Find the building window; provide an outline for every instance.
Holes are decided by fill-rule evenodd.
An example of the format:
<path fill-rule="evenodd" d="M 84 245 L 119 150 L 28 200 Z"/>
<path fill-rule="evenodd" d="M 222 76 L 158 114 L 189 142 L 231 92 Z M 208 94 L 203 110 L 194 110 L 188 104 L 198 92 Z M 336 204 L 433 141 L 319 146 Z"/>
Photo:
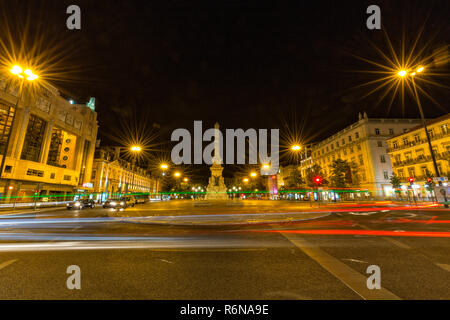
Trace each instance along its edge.
<path fill-rule="evenodd" d="M 420 134 L 419 136 L 418 134 L 414 136 L 414 141 L 417 143 L 421 142 L 420 141 Z"/>
<path fill-rule="evenodd" d="M 396 154 L 394 158 L 395 158 L 395 160 L 397 163 L 401 161 L 401 155 L 400 154 Z"/>
<path fill-rule="evenodd" d="M 394 149 L 398 148 L 398 142 L 396 141 L 393 142 L 393 147 Z"/>
<path fill-rule="evenodd" d="M 70 181 L 71 180 L 71 176 L 69 175 L 64 175 L 63 179 L 67 181 Z"/>
<path fill-rule="evenodd" d="M 36 170 L 32 169 L 28 169 L 27 171 L 27 175 L 34 176 L 43 177 L 44 175 L 44 171 Z"/>
<path fill-rule="evenodd" d="M 11 129 L 12 121 L 14 114 L 14 108 L 1 104 L 0 105 L 0 154 L 4 154 L 5 152 L 6 145 L 7 139 Z"/>
<path fill-rule="evenodd" d="M 408 173 L 410 177 L 415 177 L 415 169 L 413 168 L 408 168 Z"/>
<path fill-rule="evenodd" d="M 441 126 L 441 130 L 444 135 L 447 134 L 448 134 L 449 130 L 448 128 L 448 124 L 445 124 Z"/>
<path fill-rule="evenodd" d="M 55 179 L 55 173 L 51 173 L 50 175 L 50 179 Z"/>
<path fill-rule="evenodd" d="M 358 139 L 359 137 L 359 132 L 356 132 L 355 135 L 355 139 Z"/>
<path fill-rule="evenodd" d="M 342 145 L 345 145 L 345 139 L 342 139 Z"/>
<path fill-rule="evenodd" d="M 394 135 L 394 129 L 390 128 L 389 130 L 389 134 L 392 135 Z"/>
<path fill-rule="evenodd" d="M 403 138 L 403 143 L 406 147 L 409 143 L 408 138 Z"/>
<path fill-rule="evenodd" d="M 46 123 L 43 119 L 33 115 L 30 115 L 29 121 L 24 142 L 22 152 L 21 159 L 33 161 L 38 162 L 43 142 Z"/>
<path fill-rule="evenodd" d="M 380 155 L 380 161 L 381 163 L 385 163 L 386 162 L 385 155 Z"/>
<path fill-rule="evenodd" d="M 352 142 L 352 137 L 350 136 L 348 136 L 348 141 L 351 142 Z"/>
<path fill-rule="evenodd" d="M 389 176 L 388 171 L 384 171 L 383 173 L 384 177 L 385 180 L 389 180 Z"/>
<path fill-rule="evenodd" d="M 377 146 L 379 147 L 383 147 L 383 145 L 382 141 L 377 141 Z"/>
<path fill-rule="evenodd" d="M 361 155 L 359 155 L 359 161 L 360 165 L 364 165 L 363 156 Z"/>
<path fill-rule="evenodd" d="M 404 173 L 403 169 L 399 169 L 398 171 L 398 175 L 400 178 L 404 178 Z"/>
<path fill-rule="evenodd" d="M 379 128 L 375 128 L 375 133 L 376 135 L 380 135 L 380 129 Z"/>
<path fill-rule="evenodd" d="M 433 129 L 429 129 L 431 130 L 428 130 L 428 133 L 431 139 L 432 138 L 434 137 L 434 133 Z"/>
<path fill-rule="evenodd" d="M 357 150 L 361 151 L 359 150 L 361 150 L 361 145 L 359 143 L 357 146 Z"/>

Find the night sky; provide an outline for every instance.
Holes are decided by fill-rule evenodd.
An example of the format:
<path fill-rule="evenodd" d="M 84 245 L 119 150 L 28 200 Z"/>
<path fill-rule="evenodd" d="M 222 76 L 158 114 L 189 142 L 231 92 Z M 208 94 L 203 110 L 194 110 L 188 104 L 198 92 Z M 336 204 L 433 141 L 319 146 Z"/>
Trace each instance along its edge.
<path fill-rule="evenodd" d="M 353 88 L 360 84 L 375 79 L 373 75 L 355 72 L 359 70 L 375 70 L 372 66 L 351 56 L 350 52 L 383 63 L 383 59 L 370 45 L 371 40 L 383 51 L 388 52 L 383 31 L 366 29 L 367 5 L 376 4 L 381 7 L 383 27 L 399 50 L 402 34 L 406 34 L 406 43 L 410 45 L 421 26 L 425 23 L 424 33 L 418 45 L 430 44 L 423 54 L 449 43 L 450 31 L 448 20 L 450 9 L 450 1 L 278 1 L 133 1 L 129 0 L 53 1 L 31 1 L 19 1 L 7 4 L 7 16 L 25 16 L 8 22 L 26 21 L 30 10 L 36 18 L 31 24 L 50 39 L 61 39 L 67 51 L 64 63 L 71 65 L 76 71 L 64 76 L 64 81 L 53 81 L 56 85 L 68 91 L 77 101 L 86 102 L 89 96 L 96 96 L 102 143 L 108 143 L 108 135 L 117 130 L 117 121 L 135 113 L 137 119 L 147 119 L 146 125 L 150 128 L 153 122 L 160 124 L 162 139 L 168 139 L 172 130 L 178 127 L 192 129 L 194 120 L 203 120 L 205 127 L 210 127 L 218 120 L 225 128 L 282 128 L 284 123 L 295 123 L 302 128 L 303 140 L 310 142 L 326 137 L 357 120 L 358 112 L 367 111 L 369 117 L 419 117 L 416 106 L 409 101 L 403 111 L 399 100 L 394 101 L 391 111 L 387 111 L 387 101 L 377 104 L 379 93 L 360 99 L 371 88 Z M 428 89 L 442 106 L 436 106 L 427 99 L 423 100 L 426 117 L 436 117 L 449 111 L 447 90 L 434 87 Z M 82 14 L 82 27 L 80 31 L 66 30 L 66 7 L 71 4 L 80 5 Z M 439 81 L 448 85 L 448 78 L 441 77 Z"/>

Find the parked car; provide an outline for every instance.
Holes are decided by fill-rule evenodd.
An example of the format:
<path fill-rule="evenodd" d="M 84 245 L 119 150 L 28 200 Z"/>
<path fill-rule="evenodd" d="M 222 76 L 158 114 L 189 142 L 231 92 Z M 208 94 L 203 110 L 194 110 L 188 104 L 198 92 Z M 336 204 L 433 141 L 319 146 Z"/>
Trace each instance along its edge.
<path fill-rule="evenodd" d="M 74 201 L 67 204 L 67 208 L 68 210 L 72 209 L 81 210 L 85 208 L 89 208 L 93 209 L 95 207 L 95 203 L 93 199 L 79 199 L 81 200 Z"/>

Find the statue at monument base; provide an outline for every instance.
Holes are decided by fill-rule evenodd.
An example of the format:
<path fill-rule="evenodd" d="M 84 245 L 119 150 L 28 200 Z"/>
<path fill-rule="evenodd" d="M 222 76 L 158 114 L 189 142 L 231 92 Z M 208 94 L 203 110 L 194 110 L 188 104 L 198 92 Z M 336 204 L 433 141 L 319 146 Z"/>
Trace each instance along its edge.
<path fill-rule="evenodd" d="M 223 167 L 219 164 L 214 162 L 210 169 L 211 171 L 211 177 L 209 178 L 209 182 L 207 187 L 206 200 L 228 200 L 227 189 L 222 175 Z"/>

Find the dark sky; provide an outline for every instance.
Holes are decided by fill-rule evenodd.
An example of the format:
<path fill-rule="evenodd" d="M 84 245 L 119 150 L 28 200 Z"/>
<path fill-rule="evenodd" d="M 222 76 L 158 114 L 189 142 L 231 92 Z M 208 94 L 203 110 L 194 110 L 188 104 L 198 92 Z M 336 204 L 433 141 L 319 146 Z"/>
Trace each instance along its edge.
<path fill-rule="evenodd" d="M 418 44 L 422 46 L 430 40 L 424 55 L 449 42 L 450 29 L 448 22 L 450 11 L 449 1 L 415 0 L 399 1 L 250 1 L 130 1 L 111 0 L 67 1 L 19 1 L 9 5 L 8 20 L 23 21 L 21 17 L 33 12 L 33 25 L 50 38 L 61 38 L 68 52 L 64 63 L 71 64 L 77 71 L 56 84 L 66 89 L 83 102 L 91 95 L 97 98 L 101 137 L 116 130 L 117 120 L 134 111 L 138 120 L 148 116 L 147 126 L 154 122 L 161 124 L 163 137 L 167 138 L 176 127 L 192 128 L 194 120 L 204 120 L 204 126 L 210 127 L 217 120 L 226 128 L 281 128 L 284 121 L 298 124 L 303 130 L 304 139 L 310 141 L 322 138 L 357 120 L 357 112 L 366 110 L 370 117 L 418 117 L 417 107 L 408 102 L 404 111 L 396 99 L 389 113 L 386 100 L 377 105 L 379 93 L 360 99 L 371 88 L 351 89 L 360 84 L 377 78 L 372 74 L 358 73 L 353 71 L 375 69 L 368 64 L 357 60 L 348 53 L 354 53 L 383 63 L 383 58 L 369 45 L 372 40 L 383 52 L 388 52 L 383 31 L 366 29 L 366 7 L 371 4 L 378 4 L 381 8 L 383 28 L 390 35 L 395 47 L 399 50 L 402 33 L 406 35 L 406 45 L 410 47 L 421 26 L 425 23 L 424 33 Z M 442 106 L 437 107 L 424 98 L 425 116 L 434 117 L 449 111 L 447 91 L 431 86 L 430 91 Z M 65 28 L 66 9 L 69 4 L 79 4 L 82 14 L 82 27 L 80 31 L 70 31 Z"/>

